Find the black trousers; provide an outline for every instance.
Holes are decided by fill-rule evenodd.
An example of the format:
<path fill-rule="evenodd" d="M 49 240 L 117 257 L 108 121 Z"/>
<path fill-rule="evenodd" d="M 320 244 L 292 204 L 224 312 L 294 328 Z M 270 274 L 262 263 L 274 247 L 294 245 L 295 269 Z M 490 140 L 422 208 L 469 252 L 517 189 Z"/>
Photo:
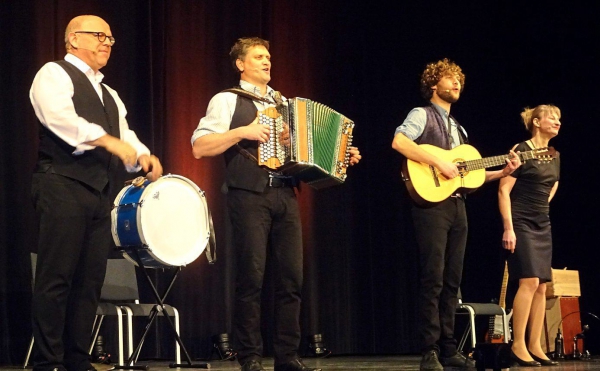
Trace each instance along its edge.
<path fill-rule="evenodd" d="M 452 197 L 430 208 L 421 208 L 415 205 L 412 209 L 412 214 L 419 251 L 419 258 L 420 268 L 418 305 L 419 309 L 418 326 L 420 344 L 423 352 L 434 349 L 439 351 L 442 356 L 450 356 L 456 353 L 456 341 L 454 337 L 454 329 L 458 290 L 461 282 L 464 256 L 468 229 L 464 199 Z"/>
<path fill-rule="evenodd" d="M 110 202 L 106 194 L 92 189 L 75 180 L 52 173 L 35 173 L 32 179 L 32 196 L 35 209 L 40 222 L 38 253 L 34 288 L 32 301 L 33 331 L 35 341 L 34 364 L 34 371 L 45 371 L 65 366 L 69 371 L 81 371 L 90 368 L 89 350 L 92 327 L 105 274 L 107 258 L 110 250 Z"/>
<path fill-rule="evenodd" d="M 273 339 L 275 364 L 286 363 L 296 358 L 301 336 L 299 321 L 303 275 L 303 256 L 300 213 L 294 189 L 290 187 L 276 188 L 267 187 L 263 194 L 239 189 L 230 189 L 228 195 L 228 209 L 232 225 L 233 242 L 235 246 L 237 265 L 234 324 L 235 347 L 241 364 L 253 359 L 259 360 L 263 353 L 263 343 L 261 335 L 261 293 L 267 259 L 271 259 L 274 269 L 274 286 L 275 290 L 274 307 L 274 330 Z"/>

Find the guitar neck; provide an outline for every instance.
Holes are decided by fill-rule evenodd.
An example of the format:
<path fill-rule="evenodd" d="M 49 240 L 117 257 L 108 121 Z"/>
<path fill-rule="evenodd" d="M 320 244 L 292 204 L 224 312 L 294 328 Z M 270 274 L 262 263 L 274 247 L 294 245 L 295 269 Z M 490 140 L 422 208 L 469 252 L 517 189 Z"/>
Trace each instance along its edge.
<path fill-rule="evenodd" d="M 469 171 L 483 169 L 502 165 L 506 163 L 505 160 L 512 155 L 507 154 L 503 155 L 489 157 L 461 162 L 465 168 L 465 170 Z M 535 158 L 534 151 L 528 151 L 516 154 L 520 157 L 521 162 Z"/>
<path fill-rule="evenodd" d="M 506 297 L 508 282 L 508 278 L 509 278 L 507 261 L 505 261 L 505 264 L 503 278 L 500 297 L 499 304 L 499 306 L 503 308 L 504 310 L 506 307 Z"/>

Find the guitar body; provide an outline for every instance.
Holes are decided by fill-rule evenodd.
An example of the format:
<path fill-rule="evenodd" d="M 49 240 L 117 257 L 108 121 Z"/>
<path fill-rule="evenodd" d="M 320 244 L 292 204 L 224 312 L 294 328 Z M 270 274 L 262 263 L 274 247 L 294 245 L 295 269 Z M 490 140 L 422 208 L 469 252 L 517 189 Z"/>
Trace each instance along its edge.
<path fill-rule="evenodd" d="M 495 316 L 490 319 L 490 327 L 488 331 L 486 331 L 485 337 L 485 341 L 491 343 L 507 343 L 511 341 L 512 337 L 511 333 L 512 331 L 511 324 L 511 320 L 513 312 L 512 310 L 507 313 L 506 318 L 508 330 L 505 336 L 504 334 L 504 330 L 502 326 L 503 322 L 501 316 Z"/>
<path fill-rule="evenodd" d="M 403 172 L 407 188 L 412 198 L 419 204 L 424 206 L 429 205 L 443 201 L 457 192 L 466 193 L 472 192 L 481 186 L 485 180 L 485 168 L 470 171 L 460 170 L 460 175 L 452 179 L 447 179 L 434 167 L 424 163 L 406 159 L 403 165 Z M 422 144 L 420 147 L 430 153 L 449 162 L 457 164 L 469 160 L 474 160 L 481 159 L 479 152 L 472 146 L 467 144 L 463 144 L 450 150 L 446 150 L 432 145 Z"/>

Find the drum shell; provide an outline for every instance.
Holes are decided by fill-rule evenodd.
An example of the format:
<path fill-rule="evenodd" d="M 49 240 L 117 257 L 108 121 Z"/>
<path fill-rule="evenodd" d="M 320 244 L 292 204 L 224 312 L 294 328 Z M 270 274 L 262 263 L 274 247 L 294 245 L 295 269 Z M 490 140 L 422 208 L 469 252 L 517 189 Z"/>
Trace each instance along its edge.
<path fill-rule="evenodd" d="M 129 185 L 122 190 L 117 197 L 116 207 L 112 212 L 117 214 L 116 221 L 116 233 L 113 233 L 113 238 L 116 245 L 121 247 L 134 246 L 142 246 L 146 242 L 142 240 L 138 228 L 138 210 L 139 202 L 145 188 Z M 145 186 L 148 182 L 146 180 Z"/>
<path fill-rule="evenodd" d="M 134 258 L 137 253 L 146 268 L 160 268 L 187 265 L 197 258 L 205 249 L 210 237 L 208 209 L 203 192 L 195 184 L 185 177 L 169 174 L 152 183 L 146 180 L 142 186 L 129 185 L 123 188 L 115 200 L 115 206 L 112 211 L 113 237 L 116 245 L 121 247 L 124 257 L 137 265 Z M 165 230 L 159 230 L 158 225 L 166 223 Z M 172 240 L 180 243 L 170 244 Z"/>

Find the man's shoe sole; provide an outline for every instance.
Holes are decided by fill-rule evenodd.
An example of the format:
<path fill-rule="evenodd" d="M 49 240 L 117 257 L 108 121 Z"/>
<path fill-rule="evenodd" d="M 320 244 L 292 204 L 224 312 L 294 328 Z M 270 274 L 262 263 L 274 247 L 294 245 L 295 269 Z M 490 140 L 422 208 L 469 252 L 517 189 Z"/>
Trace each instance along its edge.
<path fill-rule="evenodd" d="M 114 370 L 115 368 L 115 366 L 111 364 L 96 363 L 92 363 L 92 366 L 98 371 L 107 371 Z"/>

